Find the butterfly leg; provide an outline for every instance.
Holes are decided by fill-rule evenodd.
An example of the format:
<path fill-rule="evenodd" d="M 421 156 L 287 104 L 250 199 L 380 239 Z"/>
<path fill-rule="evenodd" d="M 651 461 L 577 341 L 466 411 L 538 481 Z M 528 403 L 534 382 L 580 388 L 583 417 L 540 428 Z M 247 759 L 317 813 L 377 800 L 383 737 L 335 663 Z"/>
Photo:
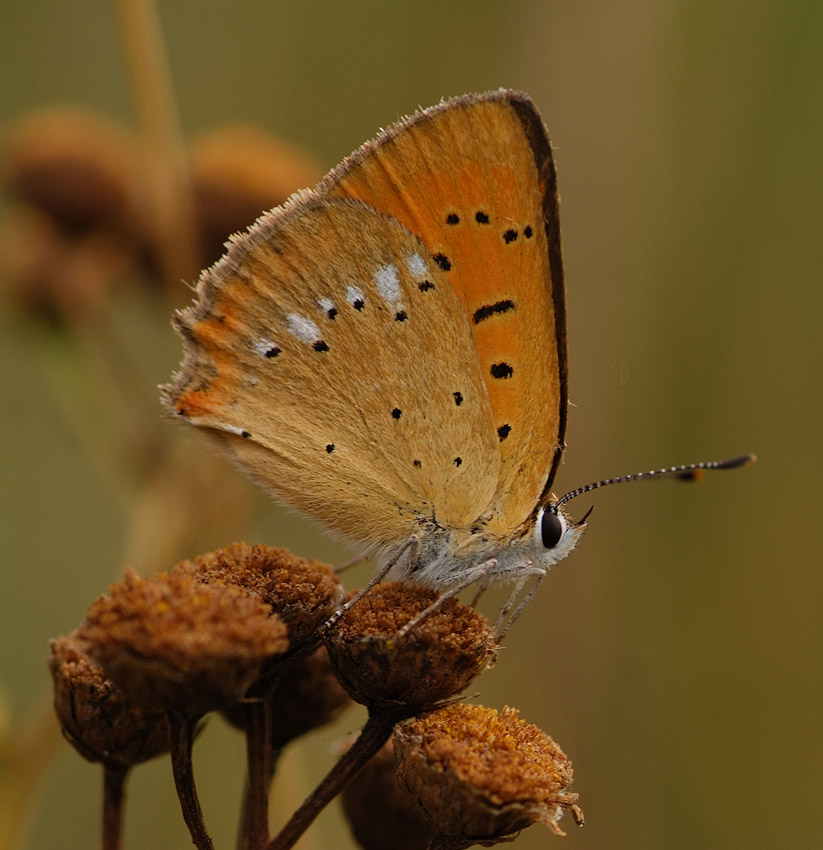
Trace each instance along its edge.
<path fill-rule="evenodd" d="M 362 588 L 347 602 L 331 615 L 321 626 L 321 630 L 329 630 L 339 621 L 342 616 L 370 591 L 374 587 L 384 579 L 403 557 L 410 557 L 413 561 L 420 543 L 416 537 L 412 537 L 405 543 L 396 556 L 392 559 Z"/>
<path fill-rule="evenodd" d="M 486 575 L 479 583 L 477 592 L 476 593 L 470 604 L 471 608 L 476 608 L 482 596 L 488 588 L 489 584 L 488 575 Z"/>
<path fill-rule="evenodd" d="M 497 565 L 497 559 L 491 559 L 473 568 L 463 580 L 444 592 L 430 605 L 414 617 L 399 630 L 398 637 L 403 637 L 427 617 L 436 610 L 447 600 L 457 595 L 479 580 L 484 582 L 476 597 L 477 600 L 487 584 L 488 575 L 492 572 Z"/>
<path fill-rule="evenodd" d="M 545 577 L 545 573 L 536 574 L 536 580 L 533 587 L 531 588 L 515 610 L 505 627 L 501 627 L 502 622 L 508 613 L 528 580 L 529 574 L 519 580 L 513 592 L 501 610 L 494 628 L 498 633 L 501 640 L 507 633 L 515 622 L 523 612 L 534 596 Z"/>
<path fill-rule="evenodd" d="M 362 556 L 362 555 L 351 559 L 338 566 L 334 567 L 334 573 L 339 574 L 356 565 L 369 559 L 367 556 Z"/>
<path fill-rule="evenodd" d="M 495 623 L 495 631 L 497 631 L 514 605 L 515 601 L 519 596 L 530 576 L 524 575 L 517 579 L 510 595 L 499 612 L 498 617 Z"/>

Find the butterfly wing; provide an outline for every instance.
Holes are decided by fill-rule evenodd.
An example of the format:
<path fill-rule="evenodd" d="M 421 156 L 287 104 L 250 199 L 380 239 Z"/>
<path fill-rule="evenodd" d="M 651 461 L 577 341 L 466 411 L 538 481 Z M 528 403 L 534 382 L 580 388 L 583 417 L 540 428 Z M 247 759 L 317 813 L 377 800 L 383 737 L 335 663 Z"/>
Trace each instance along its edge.
<path fill-rule="evenodd" d="M 567 372 L 565 326 L 565 300 L 555 171 L 548 138 L 537 109 L 527 96 L 504 90 L 450 100 L 400 122 L 350 156 L 319 187 L 327 196 L 357 198 L 397 219 L 420 238 L 457 295 L 467 318 L 490 402 L 501 465 L 494 510 L 502 527 L 501 535 L 521 524 L 547 496 L 562 454 L 567 410 Z"/>
<path fill-rule="evenodd" d="M 201 277 L 196 305 L 180 315 L 177 326 L 185 342 L 184 366 L 164 394 L 167 407 L 213 434 L 258 481 L 281 498 L 373 551 L 406 541 L 426 523 L 444 529 L 472 529 L 479 519 L 503 541 L 514 534 L 547 495 L 562 452 L 567 398 L 563 283 L 554 167 L 548 140 L 535 106 L 524 96 L 502 91 L 451 100 L 403 121 L 357 151 L 317 188 L 262 217 L 249 232 L 235 239 L 227 256 Z"/>
<path fill-rule="evenodd" d="M 499 460 L 488 398 L 478 367 L 470 329 L 458 298 L 421 242 L 397 221 L 357 201 L 320 198 L 309 192 L 264 216 L 247 233 L 235 239 L 227 255 L 200 278 L 197 304 L 180 314 L 176 322 L 186 345 L 183 366 L 163 395 L 168 408 L 211 433 L 257 481 L 283 500 L 372 551 L 407 541 L 423 524 L 435 522 L 447 528 L 466 528 L 492 500 L 499 476 Z"/>

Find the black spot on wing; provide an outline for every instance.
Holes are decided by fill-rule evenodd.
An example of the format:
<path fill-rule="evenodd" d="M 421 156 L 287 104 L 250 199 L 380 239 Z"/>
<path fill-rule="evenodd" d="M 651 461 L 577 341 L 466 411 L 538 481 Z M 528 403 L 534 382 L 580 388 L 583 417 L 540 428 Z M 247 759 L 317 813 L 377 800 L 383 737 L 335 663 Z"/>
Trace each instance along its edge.
<path fill-rule="evenodd" d="M 513 374 L 513 367 L 505 362 L 501 362 L 499 363 L 492 364 L 490 371 L 492 376 L 496 379 L 509 379 Z"/>
<path fill-rule="evenodd" d="M 504 313 L 515 309 L 515 303 L 509 299 L 505 299 L 492 304 L 485 305 L 475 311 L 472 318 L 474 323 L 477 324 L 497 314 Z"/>

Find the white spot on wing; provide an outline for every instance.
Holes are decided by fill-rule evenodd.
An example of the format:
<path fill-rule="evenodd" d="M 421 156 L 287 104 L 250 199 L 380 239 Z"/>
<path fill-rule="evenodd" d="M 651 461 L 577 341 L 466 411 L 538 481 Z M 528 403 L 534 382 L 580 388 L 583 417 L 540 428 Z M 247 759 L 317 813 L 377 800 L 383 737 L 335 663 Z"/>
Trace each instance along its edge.
<path fill-rule="evenodd" d="M 264 338 L 258 340 L 253 342 L 253 348 L 261 357 L 266 357 L 268 352 L 277 347 L 276 343 L 271 340 Z"/>
<path fill-rule="evenodd" d="M 397 266 L 392 264 L 378 268 L 374 275 L 374 282 L 380 294 L 386 302 L 393 306 L 399 305 L 402 296 Z"/>
<path fill-rule="evenodd" d="M 306 317 L 293 313 L 287 315 L 288 329 L 291 334 L 301 341 L 307 343 L 315 342 L 321 338 L 320 330 L 316 324 Z"/>
<path fill-rule="evenodd" d="M 346 299 L 353 307 L 356 302 L 365 302 L 365 297 L 362 291 L 358 287 L 352 286 L 348 286 L 346 293 Z"/>
<path fill-rule="evenodd" d="M 409 256 L 406 261 L 407 268 L 415 278 L 422 278 L 426 276 L 428 272 L 428 268 L 425 261 L 420 254 L 416 253 Z"/>
<path fill-rule="evenodd" d="M 335 308 L 334 302 L 327 298 L 322 298 L 317 301 L 322 310 L 327 313 Z"/>

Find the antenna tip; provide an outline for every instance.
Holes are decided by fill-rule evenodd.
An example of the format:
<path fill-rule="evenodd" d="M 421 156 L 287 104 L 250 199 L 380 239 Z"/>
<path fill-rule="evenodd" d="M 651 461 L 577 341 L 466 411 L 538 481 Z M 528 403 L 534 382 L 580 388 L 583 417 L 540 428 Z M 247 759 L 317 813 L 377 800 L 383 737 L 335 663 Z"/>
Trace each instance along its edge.
<path fill-rule="evenodd" d="M 727 470 L 741 468 L 754 463 L 757 459 L 755 454 L 748 454 L 721 461 L 704 464 L 698 464 L 690 468 L 686 468 L 674 473 L 673 478 L 683 481 L 695 481 L 700 480 L 705 476 L 706 470 Z"/>
<path fill-rule="evenodd" d="M 717 466 L 718 469 L 733 469 L 747 466 L 757 461 L 756 455 L 752 453 L 744 455 L 724 461 L 719 462 Z"/>

